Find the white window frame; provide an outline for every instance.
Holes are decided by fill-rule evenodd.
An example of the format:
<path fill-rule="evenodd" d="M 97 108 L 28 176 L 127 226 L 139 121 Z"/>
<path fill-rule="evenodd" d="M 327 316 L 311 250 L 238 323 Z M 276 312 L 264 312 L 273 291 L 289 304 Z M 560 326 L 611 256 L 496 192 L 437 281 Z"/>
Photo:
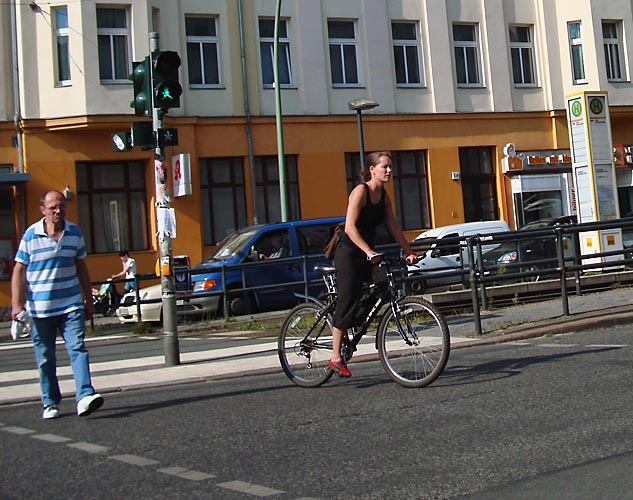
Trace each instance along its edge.
<path fill-rule="evenodd" d="M 71 73 L 70 64 L 69 41 L 68 14 L 68 5 L 61 5 L 52 8 L 51 18 L 54 24 L 53 28 L 54 40 L 54 82 L 56 87 L 71 86 Z M 65 11 L 66 17 L 66 27 L 60 27 L 57 24 L 57 12 Z M 62 75 L 62 67 L 61 60 L 64 56 L 68 64 L 67 75 Z M 65 43 L 60 41 L 65 40 Z M 62 77 L 67 76 L 67 78 Z"/>
<path fill-rule="evenodd" d="M 516 24 L 509 25 L 508 32 L 510 43 L 510 50 L 512 69 L 513 81 L 514 87 L 538 87 L 538 79 L 536 63 L 536 52 L 534 42 L 534 29 L 533 25 L 523 25 Z M 516 29 L 526 30 L 527 36 L 527 41 L 512 41 L 510 33 L 513 28 Z M 526 81 L 525 68 L 529 67 L 533 81 Z M 515 81 L 515 67 L 520 72 L 520 81 Z M 530 61 L 524 61 L 527 56 Z"/>
<path fill-rule="evenodd" d="M 482 72 L 482 63 L 479 32 L 479 23 L 463 23 L 453 23 L 452 31 L 454 48 L 455 68 L 456 73 L 455 77 L 458 88 L 479 88 L 484 87 Z M 469 26 L 473 28 L 473 40 L 460 40 L 456 41 L 454 35 L 454 30 L 455 26 Z M 468 81 L 469 70 L 468 61 L 469 59 L 468 54 L 472 51 L 475 55 L 471 58 L 476 63 L 476 81 Z M 458 55 L 459 51 L 462 53 L 462 59 L 464 63 L 464 74 L 467 80 L 466 82 L 459 82 L 458 77 L 458 66 L 459 62 Z"/>
<path fill-rule="evenodd" d="M 618 82 L 627 81 L 627 75 L 626 68 L 624 64 L 624 54 L 622 40 L 622 21 L 612 20 L 602 20 L 602 27 L 607 81 Z M 605 36 L 605 25 L 613 26 L 615 33 L 615 38 L 611 37 Z"/>
<path fill-rule="evenodd" d="M 188 72 L 189 86 L 191 88 L 221 88 L 223 79 L 222 78 L 220 54 L 220 38 L 218 34 L 219 30 L 218 22 L 218 18 L 214 16 L 207 16 L 187 15 L 188 18 L 204 18 L 213 22 L 215 29 L 215 36 L 200 36 L 186 35 L 186 45 L 193 44 L 199 45 L 200 65 L 203 83 L 191 83 L 191 74 Z M 208 83 L 204 81 L 205 77 L 205 70 L 204 53 L 203 48 L 205 44 L 214 45 L 216 53 L 218 83 Z M 187 51 L 187 58 L 188 56 L 188 49 Z"/>
<path fill-rule="evenodd" d="M 583 84 L 587 83 L 586 74 L 584 64 L 584 54 L 582 34 L 582 23 L 578 21 L 567 22 L 567 31 L 569 40 L 570 60 L 572 73 L 571 75 L 573 84 Z M 575 64 L 574 54 L 579 50 L 580 57 L 582 66 L 580 68 Z M 572 26 L 578 26 L 578 37 L 572 35 Z M 581 70 L 582 75 L 578 74 Z"/>
<path fill-rule="evenodd" d="M 361 85 L 361 76 L 358 53 L 357 30 L 357 24 L 356 20 L 327 19 L 327 21 L 329 30 L 329 22 L 347 22 L 352 24 L 354 31 L 354 38 L 340 38 L 336 37 L 332 38 L 328 37 L 328 56 L 332 49 L 338 47 L 340 54 L 342 63 L 341 72 L 343 78 L 343 82 L 334 82 L 333 78 L 334 74 L 333 69 L 333 62 L 330 56 L 330 65 L 331 79 L 333 88 L 360 87 Z M 346 73 L 345 47 L 353 47 L 355 60 L 357 82 L 349 82 Z"/>
<path fill-rule="evenodd" d="M 274 88 L 274 37 L 261 36 L 261 30 L 259 31 L 260 43 L 260 57 L 262 84 L 264 88 Z M 284 54 L 285 56 L 285 69 L 289 81 L 280 83 L 280 88 L 293 86 L 290 41 L 288 34 L 288 19 L 279 19 L 279 32 L 278 49 L 280 52 L 280 66 L 284 64 Z M 268 72 L 273 75 L 273 81 L 267 82 L 263 79 Z M 274 19 L 266 18 L 260 18 L 259 21 L 273 22 L 274 25 Z M 285 29 L 286 36 L 282 36 L 282 23 Z M 283 71 L 279 71 L 280 78 Z"/>
<path fill-rule="evenodd" d="M 112 65 L 111 70 L 112 74 L 115 78 L 109 79 L 99 78 L 102 84 L 124 83 L 129 84 L 130 82 L 128 77 L 132 70 L 131 65 L 132 56 L 131 55 L 131 46 L 130 42 L 131 38 L 130 23 L 130 15 L 129 8 L 116 6 L 97 6 L 95 10 L 121 10 L 125 11 L 126 24 L 126 28 L 102 28 L 97 26 L 97 40 L 102 36 L 106 36 L 110 38 L 110 53 Z M 127 69 L 124 76 L 120 78 L 116 78 L 116 61 L 113 39 L 120 36 L 125 38 L 125 48 Z"/>
<path fill-rule="evenodd" d="M 397 87 L 414 87 L 419 88 L 425 86 L 423 63 L 421 55 L 421 48 L 419 23 L 416 21 L 400 21 L 392 20 L 391 24 L 392 28 L 392 38 L 394 58 L 394 66 L 395 78 Z M 393 33 L 393 24 L 406 25 L 413 25 L 414 31 L 415 39 L 397 39 Z M 413 70 L 410 71 L 409 64 L 409 56 L 412 51 L 415 51 L 415 58 L 417 61 L 417 82 L 410 82 Z M 406 82 L 398 82 L 398 75 L 397 68 L 398 62 L 402 63 Z M 399 58 L 397 54 L 398 48 L 402 48 L 402 53 Z"/>

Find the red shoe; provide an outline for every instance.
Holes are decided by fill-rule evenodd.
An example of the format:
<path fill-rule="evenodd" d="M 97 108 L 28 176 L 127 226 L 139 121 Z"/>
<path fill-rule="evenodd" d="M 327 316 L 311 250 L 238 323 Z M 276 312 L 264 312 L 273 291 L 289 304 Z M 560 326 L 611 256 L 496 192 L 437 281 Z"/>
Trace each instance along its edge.
<path fill-rule="evenodd" d="M 337 361 L 327 360 L 327 364 L 330 369 L 336 371 L 340 377 L 351 377 L 351 373 L 347 367 L 344 361 Z"/>

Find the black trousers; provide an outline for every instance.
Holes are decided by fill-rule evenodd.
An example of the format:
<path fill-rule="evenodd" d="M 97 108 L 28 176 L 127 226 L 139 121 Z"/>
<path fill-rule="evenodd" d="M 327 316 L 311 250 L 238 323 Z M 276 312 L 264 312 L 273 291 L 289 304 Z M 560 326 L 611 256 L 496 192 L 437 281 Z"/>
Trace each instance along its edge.
<path fill-rule="evenodd" d="M 334 257 L 334 264 L 336 271 L 337 288 L 338 292 L 336 307 L 333 320 L 333 325 L 341 330 L 345 330 L 355 325 L 356 321 L 356 316 L 360 303 L 361 288 L 364 282 L 369 282 L 371 274 L 371 264 L 367 259 L 364 253 L 355 246 L 353 248 L 341 243 L 336 250 Z"/>

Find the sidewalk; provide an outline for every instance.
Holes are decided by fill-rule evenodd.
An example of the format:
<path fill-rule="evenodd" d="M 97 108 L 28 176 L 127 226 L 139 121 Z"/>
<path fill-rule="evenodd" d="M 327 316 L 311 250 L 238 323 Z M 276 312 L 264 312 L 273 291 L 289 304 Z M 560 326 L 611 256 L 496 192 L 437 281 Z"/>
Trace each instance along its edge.
<path fill-rule="evenodd" d="M 477 337 L 471 315 L 453 316 L 448 317 L 452 348 L 463 348 L 541 336 L 546 334 L 567 333 L 602 327 L 607 328 L 617 325 L 633 323 L 633 288 L 622 287 L 601 292 L 569 297 L 569 316 L 563 316 L 561 298 L 557 299 L 482 312 L 481 318 L 484 335 Z M 265 336 L 268 340 L 260 344 L 247 343 L 231 348 L 217 349 L 181 354 L 179 366 L 165 367 L 163 356 L 158 356 L 91 363 L 94 385 L 102 394 L 143 387 L 161 386 L 198 381 L 206 381 L 262 373 L 273 373 L 281 371 L 276 351 L 276 332 L 272 330 L 258 336 Z M 35 368 L 28 370 L 0 373 L 0 405 L 28 401 L 40 401 L 40 392 Z M 74 384 L 69 366 L 59 366 L 58 371 L 61 389 L 66 396 L 74 393 Z M 4 351 L 19 347 L 20 342 L 0 341 L 0 359 Z M 102 331 L 113 323 L 105 318 L 95 323 L 95 329 Z M 7 339 L 9 324 L 1 323 L 0 328 L 0 340 Z M 233 332 L 221 331 L 221 335 L 244 335 L 244 330 Z M 196 335 L 190 330 L 186 335 Z"/>

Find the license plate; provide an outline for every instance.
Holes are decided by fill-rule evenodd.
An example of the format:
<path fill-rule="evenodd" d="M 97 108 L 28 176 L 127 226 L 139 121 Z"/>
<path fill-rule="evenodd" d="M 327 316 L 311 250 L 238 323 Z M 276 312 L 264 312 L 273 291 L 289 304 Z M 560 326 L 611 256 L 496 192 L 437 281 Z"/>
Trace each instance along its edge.
<path fill-rule="evenodd" d="M 184 306 L 185 302 L 185 300 L 183 299 L 179 299 L 177 300 L 176 301 L 176 306 Z"/>

